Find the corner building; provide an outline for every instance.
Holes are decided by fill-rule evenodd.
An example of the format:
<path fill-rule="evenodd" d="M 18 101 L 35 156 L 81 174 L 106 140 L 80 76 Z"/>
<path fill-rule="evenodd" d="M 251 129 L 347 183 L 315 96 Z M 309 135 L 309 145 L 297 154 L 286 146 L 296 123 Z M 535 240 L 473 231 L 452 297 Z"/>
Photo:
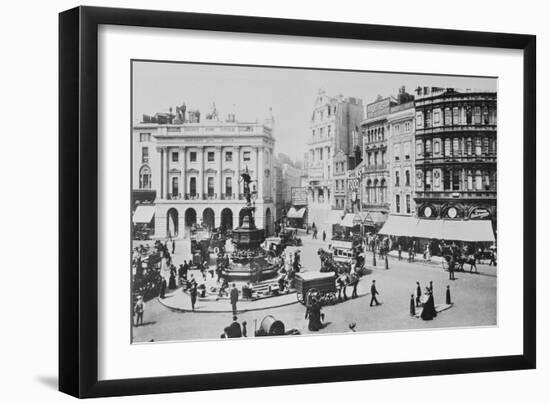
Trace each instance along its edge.
<path fill-rule="evenodd" d="M 415 197 L 418 218 L 464 219 L 480 219 L 491 220 L 496 230 L 497 156 L 497 101 L 496 92 L 485 92 L 477 91 L 420 87 L 416 90 L 415 103 L 415 176 L 416 180 Z"/>
<path fill-rule="evenodd" d="M 268 234 L 272 233 L 275 214 L 275 176 L 273 172 L 274 159 L 273 152 L 275 142 L 270 125 L 254 122 L 247 122 L 207 120 L 203 123 L 197 121 L 174 124 L 140 123 L 133 126 L 133 151 L 132 178 L 134 195 L 147 190 L 155 191 L 154 212 L 154 237 L 163 238 L 169 236 L 182 237 L 193 224 L 203 222 L 212 227 L 236 228 L 243 218 L 241 210 L 245 203 L 240 176 L 247 168 L 254 182 L 252 186 L 256 206 L 255 219 L 257 227 L 266 229 Z"/>

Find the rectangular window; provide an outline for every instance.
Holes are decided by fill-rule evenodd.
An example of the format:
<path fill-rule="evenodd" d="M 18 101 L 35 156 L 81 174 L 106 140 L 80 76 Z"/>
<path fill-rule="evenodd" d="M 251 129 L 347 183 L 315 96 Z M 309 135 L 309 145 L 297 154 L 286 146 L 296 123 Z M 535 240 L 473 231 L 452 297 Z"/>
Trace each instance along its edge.
<path fill-rule="evenodd" d="M 479 107 L 474 107 L 474 124 L 481 124 L 481 108 Z"/>
<path fill-rule="evenodd" d="M 207 161 L 210 162 L 214 162 L 214 152 L 209 151 L 208 153 L 207 151 Z"/>
<path fill-rule="evenodd" d="M 443 182 L 444 190 L 447 191 L 451 189 L 451 174 L 449 169 L 445 169 L 443 175 Z"/>
<path fill-rule="evenodd" d="M 209 196 L 212 196 L 214 193 L 214 177 L 208 177 L 207 182 L 207 191 Z"/>
<path fill-rule="evenodd" d="M 148 147 L 142 147 L 142 163 L 147 163 L 149 162 L 149 158 Z"/>
<path fill-rule="evenodd" d="M 320 148 L 319 151 L 319 160 L 323 160 L 323 148 Z"/>
<path fill-rule="evenodd" d="M 427 111 L 426 114 L 426 127 L 431 127 L 432 125 L 432 111 Z"/>
<path fill-rule="evenodd" d="M 396 212 L 399 213 L 400 211 L 400 195 L 396 195 L 395 197 L 396 205 Z"/>
<path fill-rule="evenodd" d="M 250 155 L 251 157 L 251 152 L 249 151 L 244 151 L 243 154 L 243 161 L 248 162 L 250 162 L 251 158 Z"/>
<path fill-rule="evenodd" d="M 460 152 L 460 149 L 459 138 L 454 138 L 453 141 L 453 156 L 459 156 Z"/>
<path fill-rule="evenodd" d="M 232 178 L 230 177 L 226 177 L 225 186 L 225 192 L 226 196 L 231 196 L 232 194 Z"/>
<path fill-rule="evenodd" d="M 398 180 L 400 180 L 399 175 L 399 171 L 395 171 L 395 186 L 399 186 L 400 181 Z"/>
<path fill-rule="evenodd" d="M 172 152 L 172 162 L 178 162 L 179 160 L 179 152 Z"/>
<path fill-rule="evenodd" d="M 327 137 L 329 137 L 330 139 L 331 135 L 331 127 L 330 124 L 327 128 Z"/>
<path fill-rule="evenodd" d="M 459 170 L 455 170 L 453 171 L 452 180 L 452 187 L 453 191 L 459 191 L 460 189 L 460 172 Z"/>
<path fill-rule="evenodd" d="M 191 151 L 190 154 L 190 162 L 196 162 L 197 160 L 197 152 L 193 151 Z"/>
<path fill-rule="evenodd" d="M 406 196 L 406 213 L 411 213 L 411 197 L 408 193 Z"/>
<path fill-rule="evenodd" d="M 439 155 L 441 152 L 441 144 L 439 140 L 434 140 L 433 147 L 434 155 Z"/>
<path fill-rule="evenodd" d="M 453 125 L 452 124 L 452 113 L 449 107 L 444 110 L 445 124 L 447 126 Z"/>
<path fill-rule="evenodd" d="M 439 125 L 440 123 L 440 111 L 438 110 L 433 112 L 433 122 L 434 126 Z"/>
<path fill-rule="evenodd" d="M 225 162 L 232 162 L 232 158 L 233 154 L 231 151 L 229 151 L 225 153 Z"/>
<path fill-rule="evenodd" d="M 420 142 L 417 142 L 416 147 L 417 155 L 418 157 L 422 157 L 423 153 L 423 144 L 420 140 Z"/>
<path fill-rule="evenodd" d="M 416 115 L 416 125 L 418 128 L 422 128 L 423 126 L 423 114 L 420 110 Z"/>
<path fill-rule="evenodd" d="M 425 188 L 427 191 L 431 190 L 432 182 L 432 174 L 431 170 L 426 170 L 425 175 Z"/>
<path fill-rule="evenodd" d="M 411 171 L 407 170 L 405 172 L 405 186 L 410 186 L 410 172 Z"/>
<path fill-rule="evenodd" d="M 460 124 L 459 108 L 458 107 L 454 107 L 453 110 L 453 124 L 457 125 Z"/>
<path fill-rule="evenodd" d="M 192 177 L 190 178 L 189 191 L 191 196 L 196 196 L 197 187 L 196 186 L 197 180 L 196 182 L 196 177 Z"/>
<path fill-rule="evenodd" d="M 140 133 L 140 142 L 150 142 L 151 140 L 151 134 L 149 133 Z"/>

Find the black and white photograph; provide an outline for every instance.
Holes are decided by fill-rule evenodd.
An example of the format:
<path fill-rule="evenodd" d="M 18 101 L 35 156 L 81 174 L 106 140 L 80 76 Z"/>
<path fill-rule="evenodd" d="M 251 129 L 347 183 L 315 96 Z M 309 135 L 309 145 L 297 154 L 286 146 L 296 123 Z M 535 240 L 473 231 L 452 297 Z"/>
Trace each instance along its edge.
<path fill-rule="evenodd" d="M 131 60 L 131 206 L 127 207 L 131 223 L 129 267 L 131 274 L 131 342 L 135 344 L 161 342 L 335 334 L 485 327 L 498 327 L 497 180 L 497 77 L 439 75 L 435 72 L 417 73 L 296 68 L 292 67 L 194 63 L 183 61 Z"/>

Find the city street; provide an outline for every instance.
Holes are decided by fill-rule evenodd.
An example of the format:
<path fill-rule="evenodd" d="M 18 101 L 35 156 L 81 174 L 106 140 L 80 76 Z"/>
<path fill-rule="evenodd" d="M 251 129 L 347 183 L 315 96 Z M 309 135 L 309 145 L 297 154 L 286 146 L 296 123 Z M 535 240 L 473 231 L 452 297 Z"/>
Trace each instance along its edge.
<path fill-rule="evenodd" d="M 299 303 L 277 308 L 245 312 L 238 315 L 239 322 L 246 321 L 249 338 L 254 335 L 254 323 L 259 324 L 265 316 L 271 315 L 285 324 L 286 330 L 296 329 L 302 334 L 316 334 L 348 332 L 350 323 L 355 321 L 357 332 L 370 331 L 423 329 L 448 327 L 496 326 L 497 314 L 496 298 L 497 294 L 497 268 L 478 264 L 479 274 L 456 272 L 456 280 L 451 281 L 441 265 L 418 262 L 412 263 L 389 258 L 389 270 L 384 270 L 384 262 L 379 260 L 377 267 L 361 278 L 358 289 L 360 297 L 322 308 L 327 326 L 318 332 L 312 332 L 307 329 L 308 321 L 304 318 L 305 307 Z M 133 342 L 204 339 L 217 339 L 232 320 L 231 313 L 206 313 L 174 312 L 164 306 L 155 298 L 145 303 L 144 326 L 133 327 Z M 441 312 L 430 322 L 409 315 L 410 295 L 415 292 L 416 280 L 423 288 L 433 280 L 435 305 L 444 303 L 446 286 L 450 284 L 453 307 Z M 319 271 L 318 248 L 328 248 L 329 241 L 314 240 L 303 232 L 302 264 L 305 271 Z M 189 257 L 189 239 L 177 240 L 174 261 L 177 266 Z M 371 281 L 375 279 L 381 305 L 369 307 Z M 372 254 L 367 252 L 367 264 L 372 264 Z M 351 287 L 347 294 L 351 297 Z"/>

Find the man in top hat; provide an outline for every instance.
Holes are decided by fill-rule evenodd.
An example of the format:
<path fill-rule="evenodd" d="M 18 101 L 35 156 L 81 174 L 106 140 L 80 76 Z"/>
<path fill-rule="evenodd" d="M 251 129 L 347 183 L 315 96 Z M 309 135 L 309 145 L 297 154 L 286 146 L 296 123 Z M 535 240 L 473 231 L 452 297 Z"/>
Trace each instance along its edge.
<path fill-rule="evenodd" d="M 236 315 L 237 311 L 237 303 L 239 296 L 238 290 L 237 289 L 235 283 L 233 283 L 232 286 L 232 288 L 230 292 L 230 300 L 233 314 Z"/>

